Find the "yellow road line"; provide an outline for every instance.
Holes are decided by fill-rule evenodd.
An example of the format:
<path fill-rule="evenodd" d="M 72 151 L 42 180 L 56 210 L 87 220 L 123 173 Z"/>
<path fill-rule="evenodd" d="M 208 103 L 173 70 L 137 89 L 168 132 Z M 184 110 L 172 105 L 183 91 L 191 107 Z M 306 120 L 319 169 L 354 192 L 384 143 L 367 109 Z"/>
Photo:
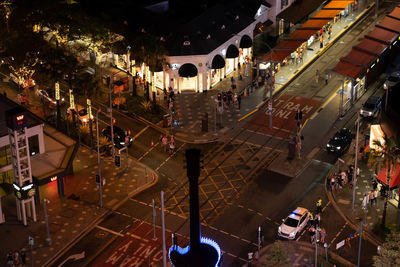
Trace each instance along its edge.
<path fill-rule="evenodd" d="M 255 109 L 241 118 L 237 120 L 239 121 L 237 122 L 239 122 L 244 119 L 251 115 L 257 111 L 258 111 L 258 108 Z"/>

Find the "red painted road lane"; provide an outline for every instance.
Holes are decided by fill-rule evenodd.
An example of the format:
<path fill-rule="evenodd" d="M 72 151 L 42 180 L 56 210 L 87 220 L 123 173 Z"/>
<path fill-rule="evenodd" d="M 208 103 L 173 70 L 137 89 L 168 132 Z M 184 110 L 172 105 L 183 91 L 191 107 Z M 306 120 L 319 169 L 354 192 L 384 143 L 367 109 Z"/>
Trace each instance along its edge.
<path fill-rule="evenodd" d="M 269 112 L 267 106 L 260 112 L 255 115 L 244 127 L 249 130 L 282 138 L 287 138 L 291 135 L 295 134 L 296 130 L 295 112 L 299 109 L 303 112 L 303 122 L 312 115 L 321 104 L 321 102 L 319 101 L 291 95 L 284 95 L 274 101 L 272 113 L 273 128 L 269 129 Z"/>
<path fill-rule="evenodd" d="M 161 228 L 156 227 L 156 234 L 157 240 L 153 241 L 153 228 L 152 224 L 136 222 L 124 236 L 120 237 L 97 258 L 91 266 L 113 267 L 116 266 L 122 267 L 124 266 L 147 267 L 153 264 L 157 264 L 162 265 L 162 245 Z M 171 237 L 172 232 L 166 230 L 166 236 L 167 252 L 172 244 Z M 178 235 L 178 245 L 183 246 L 188 243 L 188 239 Z M 167 255 L 167 261 L 169 261 L 168 256 L 168 252 Z"/>

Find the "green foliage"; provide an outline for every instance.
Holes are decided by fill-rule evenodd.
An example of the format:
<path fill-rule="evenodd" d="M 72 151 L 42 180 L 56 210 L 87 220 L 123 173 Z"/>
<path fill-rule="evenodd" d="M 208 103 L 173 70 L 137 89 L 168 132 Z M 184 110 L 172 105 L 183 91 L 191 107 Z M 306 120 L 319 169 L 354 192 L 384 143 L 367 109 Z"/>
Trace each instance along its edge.
<path fill-rule="evenodd" d="M 124 97 L 126 97 L 126 105 L 129 113 L 140 116 L 154 123 L 157 123 L 162 120 L 163 117 L 165 113 L 162 110 L 153 108 L 151 102 L 145 100 L 145 98 L 140 96 L 131 96 L 128 94 L 124 94 Z M 145 106 L 141 103 L 143 103 L 146 102 Z"/>
<path fill-rule="evenodd" d="M 373 229 L 373 232 L 377 235 L 382 239 L 384 240 L 391 232 L 390 228 L 388 228 L 385 224 L 383 227 L 381 219 L 380 221 L 379 219 L 376 224 L 375 222 Z"/>
<path fill-rule="evenodd" d="M 390 234 L 382 245 L 380 249 L 380 255 L 374 256 L 373 258 L 374 262 L 374 266 L 379 267 L 383 266 L 387 267 L 391 267 L 400 266 L 400 232 L 395 232 Z"/>
<path fill-rule="evenodd" d="M 290 265 L 290 258 L 286 248 L 279 239 L 278 241 L 275 241 L 269 250 L 267 255 L 266 262 L 262 264 L 265 267 L 273 267 L 277 266 L 284 267 L 289 267 Z"/>

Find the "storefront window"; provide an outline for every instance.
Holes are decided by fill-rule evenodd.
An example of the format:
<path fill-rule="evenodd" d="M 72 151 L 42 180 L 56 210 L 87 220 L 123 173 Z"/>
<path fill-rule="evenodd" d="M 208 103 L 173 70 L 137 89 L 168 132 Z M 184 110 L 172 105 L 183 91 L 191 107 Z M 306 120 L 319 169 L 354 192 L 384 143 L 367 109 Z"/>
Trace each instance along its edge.
<path fill-rule="evenodd" d="M 163 89 L 164 87 L 164 81 L 163 83 L 164 76 L 162 71 L 160 72 L 158 72 L 154 73 L 155 77 L 155 83 L 156 87 Z"/>
<path fill-rule="evenodd" d="M 29 149 L 31 156 L 38 154 L 39 154 L 39 142 L 38 135 L 34 135 L 34 136 L 29 137 L 28 141 L 29 145 Z"/>

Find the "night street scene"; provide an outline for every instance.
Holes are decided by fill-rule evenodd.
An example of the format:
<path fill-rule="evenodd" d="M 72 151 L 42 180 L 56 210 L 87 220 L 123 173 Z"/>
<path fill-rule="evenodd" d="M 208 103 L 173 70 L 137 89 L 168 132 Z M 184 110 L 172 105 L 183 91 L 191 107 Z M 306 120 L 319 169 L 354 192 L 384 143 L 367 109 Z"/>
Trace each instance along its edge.
<path fill-rule="evenodd" d="M 276 267 L 359 266 L 400 267 L 400 115 L 400 77 L 400 0 L 394 0 L 28 0 L 0 0 L 0 266 L 71 267 L 79 266 L 108 267 Z"/>

